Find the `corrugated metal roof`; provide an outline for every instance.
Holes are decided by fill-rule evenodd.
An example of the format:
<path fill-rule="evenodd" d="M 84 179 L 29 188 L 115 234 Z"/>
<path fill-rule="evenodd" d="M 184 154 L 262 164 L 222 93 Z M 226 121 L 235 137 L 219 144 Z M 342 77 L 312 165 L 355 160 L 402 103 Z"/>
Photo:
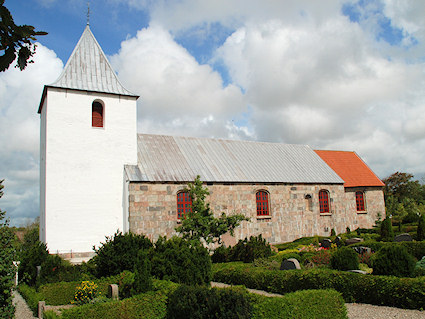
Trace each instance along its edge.
<path fill-rule="evenodd" d="M 385 185 L 374 173 L 367 165 L 355 152 L 345 151 L 314 150 L 345 182 L 344 186 L 347 187 L 377 186 L 381 187 Z"/>
<path fill-rule="evenodd" d="M 60 77 L 52 84 L 47 86 L 89 91 L 108 93 L 131 96 L 137 96 L 123 87 L 101 48 L 91 31 L 88 24 L 83 33 L 69 59 Z"/>
<path fill-rule="evenodd" d="M 208 182 L 247 182 L 270 183 L 336 183 L 341 184 L 345 182 L 307 145 L 298 145 L 216 139 L 138 134 L 138 166 L 126 166 L 126 171 L 131 181 L 168 182 L 184 182 L 193 181 L 197 175 L 201 175 L 201 180 Z"/>

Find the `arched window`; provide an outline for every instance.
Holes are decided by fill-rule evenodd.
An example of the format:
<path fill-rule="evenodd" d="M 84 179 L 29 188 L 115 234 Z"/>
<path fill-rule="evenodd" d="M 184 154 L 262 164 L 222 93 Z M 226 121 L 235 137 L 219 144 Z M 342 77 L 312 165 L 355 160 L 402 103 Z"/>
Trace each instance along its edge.
<path fill-rule="evenodd" d="M 177 218 L 180 219 L 184 218 L 185 214 L 191 212 L 192 201 L 190 196 L 188 192 L 186 192 L 182 191 L 182 192 L 177 193 Z"/>
<path fill-rule="evenodd" d="M 257 216 L 264 216 L 269 215 L 269 194 L 265 191 L 258 191 L 256 194 L 257 214 Z"/>
<path fill-rule="evenodd" d="M 319 193 L 319 197 L 320 213 L 329 213 L 329 194 L 327 190 L 320 190 Z"/>
<path fill-rule="evenodd" d="M 104 123 L 104 108 L 102 104 L 98 101 L 94 101 L 92 104 L 92 127 L 103 127 Z"/>
<path fill-rule="evenodd" d="M 312 211 L 312 196 L 310 194 L 306 194 L 305 197 L 305 206 L 307 211 Z"/>
<path fill-rule="evenodd" d="M 365 211 L 364 198 L 364 193 L 361 191 L 357 191 L 356 194 L 356 205 L 357 211 Z"/>

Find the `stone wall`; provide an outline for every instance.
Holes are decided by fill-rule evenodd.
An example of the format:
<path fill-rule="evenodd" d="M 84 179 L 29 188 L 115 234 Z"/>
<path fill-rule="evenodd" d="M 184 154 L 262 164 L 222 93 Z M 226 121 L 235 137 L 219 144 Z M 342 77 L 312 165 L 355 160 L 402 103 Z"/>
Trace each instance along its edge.
<path fill-rule="evenodd" d="M 281 184 L 207 184 L 210 194 L 207 199 L 212 209 L 217 216 L 222 212 L 229 214 L 241 213 L 250 218 L 250 222 L 243 222 L 241 226 L 236 229 L 234 238 L 228 235 L 224 236 L 225 243 L 231 245 L 246 237 L 260 234 L 270 242 L 275 243 L 291 241 L 300 237 L 317 235 L 328 236 L 333 227 L 337 233 L 342 232 L 348 227 L 353 230 L 359 227 L 364 228 L 371 228 L 377 218 L 377 212 L 384 213 L 384 204 L 382 190 L 378 188 L 362 188 L 365 193 L 366 211 L 358 214 L 356 210 L 355 193 L 356 189 L 345 190 L 342 185 Z M 144 234 L 153 240 L 157 239 L 159 235 L 170 237 L 176 234 L 174 229 L 178 224 L 176 194 L 184 188 L 186 184 L 154 183 L 129 183 L 129 219 L 130 231 L 140 234 Z M 257 190 L 266 190 L 269 194 L 269 204 L 270 216 L 256 216 L 256 194 Z M 330 214 L 320 214 L 318 192 L 322 189 L 327 189 L 330 195 Z M 310 206 L 306 195 L 312 196 Z"/>

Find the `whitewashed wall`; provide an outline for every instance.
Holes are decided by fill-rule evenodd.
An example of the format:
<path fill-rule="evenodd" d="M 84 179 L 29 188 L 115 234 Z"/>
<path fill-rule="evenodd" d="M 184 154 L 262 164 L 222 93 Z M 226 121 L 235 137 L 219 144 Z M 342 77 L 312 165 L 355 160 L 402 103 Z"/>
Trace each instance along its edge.
<path fill-rule="evenodd" d="M 126 205 L 123 202 L 123 172 L 124 164 L 137 164 L 137 121 L 136 98 L 120 96 L 110 94 L 94 93 L 63 89 L 49 88 L 45 104 L 41 113 L 41 168 L 40 193 L 41 223 L 40 238 L 46 243 L 51 253 L 91 252 L 93 246 L 105 241 L 105 236 L 113 235 L 117 229 L 123 230 L 123 210 Z M 104 128 L 92 128 L 92 102 L 99 98 L 104 104 Z"/>

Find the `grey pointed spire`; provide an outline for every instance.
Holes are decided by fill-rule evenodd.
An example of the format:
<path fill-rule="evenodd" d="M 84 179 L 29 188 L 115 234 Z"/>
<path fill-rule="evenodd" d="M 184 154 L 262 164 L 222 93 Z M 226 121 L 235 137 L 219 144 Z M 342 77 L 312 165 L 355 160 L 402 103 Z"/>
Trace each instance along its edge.
<path fill-rule="evenodd" d="M 54 87 L 108 93 L 131 96 L 138 96 L 127 90 L 120 82 L 101 48 L 90 29 L 88 24 L 64 68 L 63 72 L 55 82 L 47 86 Z"/>

